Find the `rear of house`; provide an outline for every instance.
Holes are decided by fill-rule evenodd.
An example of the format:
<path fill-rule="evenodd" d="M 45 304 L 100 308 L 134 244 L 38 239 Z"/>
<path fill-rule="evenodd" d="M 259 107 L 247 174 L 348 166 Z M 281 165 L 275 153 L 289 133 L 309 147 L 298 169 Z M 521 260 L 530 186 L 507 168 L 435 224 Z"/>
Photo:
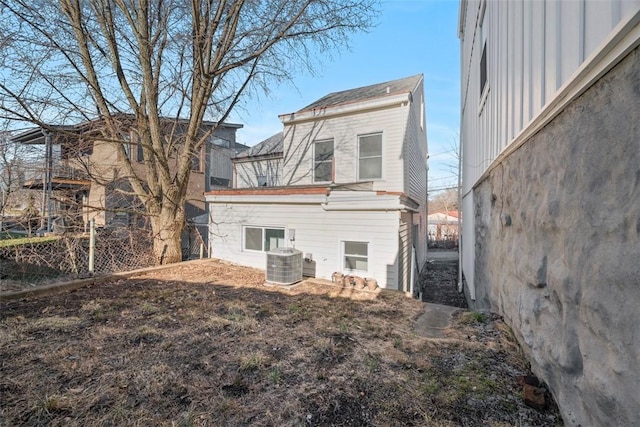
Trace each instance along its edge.
<path fill-rule="evenodd" d="M 460 4 L 459 36 L 461 40 L 462 78 L 461 133 L 463 190 L 462 265 L 465 292 L 471 307 L 488 308 L 503 315 L 529 355 L 534 372 L 550 385 L 568 425 L 638 425 L 639 404 L 637 386 L 640 379 L 640 342 L 638 334 L 640 293 L 640 126 L 640 1 L 528 1 L 522 2 L 463 0 Z"/>
<path fill-rule="evenodd" d="M 330 94 L 297 112 L 279 116 L 284 126 L 283 132 L 267 140 L 235 159 L 235 189 L 208 192 L 206 197 L 210 205 L 210 236 L 212 256 L 265 269 L 265 252 L 278 247 L 294 247 L 305 253 L 308 274 L 329 280 L 334 272 L 374 278 L 380 286 L 409 292 L 426 257 L 426 157 L 427 152 L 422 75 L 407 78 Z"/>

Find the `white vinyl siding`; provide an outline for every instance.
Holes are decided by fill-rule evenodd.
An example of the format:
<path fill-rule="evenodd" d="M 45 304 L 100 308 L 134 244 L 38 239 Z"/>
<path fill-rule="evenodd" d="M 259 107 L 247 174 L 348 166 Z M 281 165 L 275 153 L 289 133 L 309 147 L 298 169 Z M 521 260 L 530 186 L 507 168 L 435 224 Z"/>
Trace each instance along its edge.
<path fill-rule="evenodd" d="M 424 111 L 422 107 L 424 97 L 423 92 L 423 83 L 421 82 L 414 92 L 420 96 L 416 95 L 408 110 L 407 130 L 404 137 L 404 147 L 402 156 L 405 160 L 404 192 L 420 204 L 417 214 L 418 234 L 414 240 L 414 244 L 419 265 L 421 266 L 426 258 L 427 244 L 427 177 L 427 142 L 425 129 L 421 129 L 419 125 L 424 119 Z"/>
<path fill-rule="evenodd" d="M 265 253 L 252 250 L 242 251 L 243 227 L 254 227 L 250 224 L 270 224 L 274 228 L 281 228 L 287 230 L 295 230 L 295 247 L 305 254 L 310 254 L 316 264 L 316 277 L 330 280 L 333 273 L 342 269 L 343 263 L 343 242 L 369 242 L 367 277 L 374 277 L 382 287 L 397 289 L 397 265 L 399 212 L 394 210 L 360 211 L 325 211 L 319 202 L 313 204 L 305 202 L 282 203 L 288 196 L 278 196 L 274 203 L 209 203 L 210 215 L 215 221 L 210 221 L 210 232 L 211 256 L 264 270 L 266 261 Z M 289 241 L 285 238 L 284 245 L 290 245 Z"/>
<path fill-rule="evenodd" d="M 283 165 L 282 185 L 306 185 L 313 184 L 313 141 L 334 138 L 334 183 L 352 183 L 358 181 L 358 136 L 383 132 L 384 142 L 382 148 L 382 180 L 376 180 L 373 185 L 373 190 L 406 192 L 404 175 L 406 159 L 402 156 L 404 139 L 407 133 L 407 117 L 408 107 L 404 105 L 331 118 L 325 120 L 307 121 L 285 126 L 285 133 L 284 147 L 286 161 Z M 419 128 L 420 122 L 414 124 Z M 289 129 L 295 126 L 295 131 Z"/>
<path fill-rule="evenodd" d="M 372 180 L 382 178 L 382 166 L 383 162 L 382 155 L 382 136 L 381 132 L 376 134 L 358 136 L 358 180 Z"/>
<path fill-rule="evenodd" d="M 234 188 L 272 187 L 281 185 L 282 161 L 281 157 L 280 158 L 265 159 L 250 161 L 235 162 L 235 177 Z"/>
<path fill-rule="evenodd" d="M 580 1 L 550 1 L 500 2 L 477 0 L 466 0 L 462 42 L 461 64 L 462 110 L 461 141 L 469 140 L 464 149 L 465 158 L 463 174 L 466 178 L 463 192 L 467 193 L 496 158 L 527 126 L 542 110 L 556 99 L 560 90 L 570 81 L 581 66 L 601 48 L 603 44 L 623 22 L 629 21 L 640 8 L 640 0 Z M 482 54 L 486 39 L 487 86 L 491 88 L 485 100 L 481 100 L 482 95 L 480 74 Z M 481 9 L 486 6 L 484 16 Z"/>
<path fill-rule="evenodd" d="M 474 278 L 475 220 L 473 188 L 501 154 L 508 155 L 510 149 L 526 143 L 530 134 L 534 133 L 557 113 L 562 106 L 596 80 L 595 75 L 613 64 L 632 43 L 628 39 L 639 27 L 640 0 L 581 1 L 505 1 L 463 0 L 461 38 L 461 118 L 463 219 L 462 242 L 462 267 L 472 298 L 475 298 Z M 487 53 L 487 85 L 491 88 L 485 99 L 481 102 L 480 79 L 478 75 L 485 36 Z M 484 3 L 486 7 L 482 26 L 482 8 Z"/>
<path fill-rule="evenodd" d="M 285 232 L 284 228 L 254 227 L 256 226 L 246 226 L 242 228 L 244 233 L 243 250 L 254 251 L 269 251 L 284 246 L 284 238 Z"/>

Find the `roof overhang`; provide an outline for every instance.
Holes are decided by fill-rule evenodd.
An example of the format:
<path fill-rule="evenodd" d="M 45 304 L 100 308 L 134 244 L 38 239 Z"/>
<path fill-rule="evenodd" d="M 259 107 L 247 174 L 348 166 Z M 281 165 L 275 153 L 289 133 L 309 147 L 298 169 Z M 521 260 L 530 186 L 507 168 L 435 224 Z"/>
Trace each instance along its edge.
<path fill-rule="evenodd" d="M 378 98 L 326 107 L 320 107 L 307 110 L 303 110 L 293 113 L 278 115 L 284 125 L 288 125 L 304 121 L 324 119 L 337 116 L 364 112 L 372 110 L 397 106 L 407 103 L 411 100 L 411 92 L 405 92 L 397 94 L 392 94 Z"/>
<path fill-rule="evenodd" d="M 53 178 L 51 182 L 52 186 L 52 190 L 81 190 L 88 189 L 91 185 L 91 181 L 87 180 L 78 180 L 59 178 Z M 45 180 L 39 179 L 29 180 L 24 183 L 23 188 L 30 189 L 34 189 L 41 190 L 47 187 L 47 183 Z"/>
<path fill-rule="evenodd" d="M 205 202 L 214 203 L 261 204 L 283 205 L 290 204 L 317 204 L 327 211 L 417 211 L 421 205 L 402 192 L 390 192 L 384 191 L 335 189 L 325 186 L 295 186 L 293 187 L 267 187 L 236 189 L 213 190 L 205 193 Z"/>
<path fill-rule="evenodd" d="M 40 127 L 33 128 L 25 131 L 11 138 L 11 141 L 17 143 L 35 145 L 43 145 L 47 142 L 45 137 L 48 132 L 73 132 L 75 128 L 74 126 L 51 126 L 46 128 Z"/>

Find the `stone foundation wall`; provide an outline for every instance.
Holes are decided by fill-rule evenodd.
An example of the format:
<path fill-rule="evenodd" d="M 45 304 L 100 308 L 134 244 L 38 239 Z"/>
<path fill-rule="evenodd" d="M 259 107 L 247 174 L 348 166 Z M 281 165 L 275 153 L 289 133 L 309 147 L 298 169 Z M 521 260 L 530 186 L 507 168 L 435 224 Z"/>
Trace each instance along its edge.
<path fill-rule="evenodd" d="M 640 277 L 640 50 L 636 48 L 549 124 L 503 162 L 475 189 L 476 248 L 475 279 L 477 295 L 474 307 L 489 308 L 500 313 L 513 328 L 531 361 L 533 371 L 549 385 L 568 425 L 640 425 Z"/>

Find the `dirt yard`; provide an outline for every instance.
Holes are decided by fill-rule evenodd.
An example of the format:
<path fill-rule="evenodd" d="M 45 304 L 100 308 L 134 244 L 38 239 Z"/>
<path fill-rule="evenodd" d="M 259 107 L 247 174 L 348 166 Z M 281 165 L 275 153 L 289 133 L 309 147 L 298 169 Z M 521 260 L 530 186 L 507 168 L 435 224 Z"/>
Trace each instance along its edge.
<path fill-rule="evenodd" d="M 323 282 L 307 283 L 291 289 L 263 285 L 264 272 L 206 260 L 54 295 L 0 303 L 0 425 L 107 426 L 466 426 L 547 426 L 562 425 L 554 404 L 542 413 L 524 405 L 516 377 L 528 373 L 528 366 L 506 326 L 497 317 L 459 311 L 446 339 L 432 340 L 416 335 L 413 327 L 422 310 L 422 303 L 397 293 L 344 290 Z"/>

